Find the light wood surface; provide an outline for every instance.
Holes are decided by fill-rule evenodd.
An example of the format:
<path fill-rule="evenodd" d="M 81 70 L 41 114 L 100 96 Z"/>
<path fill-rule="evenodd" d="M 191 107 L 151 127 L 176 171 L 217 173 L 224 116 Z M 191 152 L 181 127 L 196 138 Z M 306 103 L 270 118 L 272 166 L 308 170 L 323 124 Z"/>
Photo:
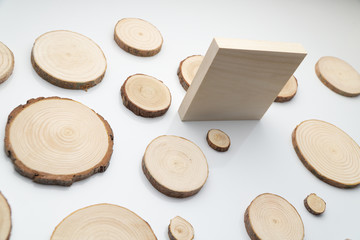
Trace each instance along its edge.
<path fill-rule="evenodd" d="M 192 55 L 181 61 L 178 70 L 178 75 L 180 83 L 185 90 L 187 90 L 191 84 L 203 60 L 204 56 L 198 55 Z"/>
<path fill-rule="evenodd" d="M 177 216 L 176 217 L 170 220 L 170 223 L 168 229 L 168 233 L 170 240 L 190 240 L 194 239 L 194 230 L 191 224 L 181 217 Z"/>
<path fill-rule="evenodd" d="M 6 45 L 1 42 L 0 43 L 0 84 L 7 80 L 11 75 L 13 71 L 14 67 L 14 56 L 12 52 Z"/>
<path fill-rule="evenodd" d="M 208 131 L 206 139 L 210 147 L 217 151 L 222 152 L 224 152 L 228 150 L 230 146 L 231 142 L 229 136 L 224 132 L 218 129 L 212 129 Z"/>
<path fill-rule="evenodd" d="M 285 102 L 289 101 L 295 96 L 297 91 L 298 85 L 297 79 L 293 76 L 291 76 L 291 77 L 280 92 L 275 100 L 275 102 Z"/>
<path fill-rule="evenodd" d="M 326 207 L 326 203 L 322 198 L 318 197 L 315 193 L 311 193 L 311 194 L 307 196 L 304 200 L 304 204 L 307 210 L 311 213 L 315 215 L 319 215 L 323 213 L 325 211 Z"/>
<path fill-rule="evenodd" d="M 11 214 L 11 209 L 6 199 L 2 194 L 0 191 L 0 240 L 8 240 L 10 237 L 12 225 Z"/>
<path fill-rule="evenodd" d="M 215 38 L 211 44 L 197 73 L 185 96 L 179 110 L 180 119 L 184 121 L 205 120 L 235 120 L 260 119 L 274 101 L 278 94 L 293 74 L 306 55 L 304 48 L 300 44 L 292 43 L 287 43 L 233 39 Z"/>
<path fill-rule="evenodd" d="M 59 87 L 70 89 L 83 89 L 85 90 L 94 86 L 102 81 L 107 67 L 106 59 L 102 51 L 98 45 L 89 38 L 78 33 L 62 30 L 58 30 L 45 33 L 36 39 L 33 46 L 31 58 L 32 64 L 36 72 L 45 80 Z"/>
<path fill-rule="evenodd" d="M 112 240 L 155 240 L 157 239 L 149 224 L 133 212 L 123 207 L 110 204 L 97 204 L 80 209 L 69 215 L 61 222 L 57 225 L 51 237 L 51 240 L 63 240 L 67 239 L 76 240 L 97 240 L 101 239 Z"/>
<path fill-rule="evenodd" d="M 105 171 L 109 163 L 113 149 L 113 133 L 108 123 L 99 115 L 89 108 L 82 104 L 73 100 L 54 97 L 48 98 L 39 98 L 29 100 L 25 105 L 21 105 L 16 108 L 10 113 L 6 127 L 5 134 L 5 151 L 12 160 L 17 171 L 21 174 L 32 179 L 36 182 L 44 184 L 70 185 L 74 182 L 88 177 L 96 173 Z"/>

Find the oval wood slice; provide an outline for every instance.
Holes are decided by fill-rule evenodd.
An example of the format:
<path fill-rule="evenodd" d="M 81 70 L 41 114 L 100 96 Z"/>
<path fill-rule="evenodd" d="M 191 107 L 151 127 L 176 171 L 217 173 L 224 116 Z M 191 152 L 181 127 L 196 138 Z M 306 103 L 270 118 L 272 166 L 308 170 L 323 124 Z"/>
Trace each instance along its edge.
<path fill-rule="evenodd" d="M 285 85 L 280 92 L 275 100 L 275 102 L 285 102 L 289 101 L 295 96 L 297 91 L 298 85 L 297 79 L 293 76 L 292 76 Z"/>
<path fill-rule="evenodd" d="M 136 74 L 127 78 L 121 88 L 121 93 L 123 104 L 130 110 L 135 114 L 139 116 L 151 118 L 160 116 L 165 114 L 169 108 L 171 103 L 171 94 L 169 90 L 163 82 L 151 76 L 146 75 L 142 74 Z"/>
<path fill-rule="evenodd" d="M 191 196 L 199 192 L 207 180 L 208 174 L 208 164 L 205 156 L 199 147 L 192 142 L 182 137 L 168 135 L 164 135 L 156 138 L 148 145 L 144 154 L 142 162 L 142 166 L 144 173 L 150 182 L 157 190 L 166 195 L 172 197 L 183 198 Z"/>
<path fill-rule="evenodd" d="M 99 115 L 89 108 L 82 104 L 73 100 L 54 97 L 44 98 L 31 99 L 25 105 L 21 105 L 16 108 L 10 113 L 6 127 L 5 134 L 5 148 L 6 152 L 13 162 L 16 170 L 21 174 L 32 179 L 36 182 L 44 184 L 54 184 L 68 186 L 74 182 L 88 177 L 96 173 L 105 171 L 109 163 L 113 149 L 113 133 L 108 123 Z"/>
<path fill-rule="evenodd" d="M 115 27 L 114 34 L 114 39 L 120 48 L 131 54 L 138 56 L 147 57 L 156 55 L 161 49 L 163 43 L 163 39 L 161 34 L 159 30 L 155 26 L 148 22 L 144 20 L 136 18 L 126 18 L 119 20 Z"/>
<path fill-rule="evenodd" d="M 292 142 L 295 150 L 299 158 L 308 170 L 312 172 L 316 176 L 323 181 L 334 186 L 342 188 L 349 188 L 354 187 L 360 184 L 360 149 L 357 143 L 347 134 L 332 124 L 318 120 L 308 120 L 299 124 L 294 130 L 292 134 Z"/>
<path fill-rule="evenodd" d="M 230 139 L 228 135 L 222 131 L 218 129 L 212 129 L 208 131 L 207 136 L 206 138 L 209 146 L 215 150 L 220 152 L 224 152 L 228 150 L 231 144 Z"/>
<path fill-rule="evenodd" d="M 185 90 L 187 90 L 191 84 L 203 60 L 204 56 L 198 55 L 194 55 L 188 57 L 182 61 L 180 63 L 178 70 L 178 75 L 180 82 L 180 83 Z"/>
<path fill-rule="evenodd" d="M 0 239 L 3 240 L 8 240 L 10 237 L 11 230 L 12 226 L 11 219 L 11 209 L 6 199 L 2 194 L 0 191 Z"/>
<path fill-rule="evenodd" d="M 356 96 L 360 94 L 360 74 L 349 64 L 343 60 L 335 57 L 327 56 L 319 59 L 315 66 L 315 70 L 318 77 L 324 85 L 333 91 L 344 96 L 351 97 Z"/>
<path fill-rule="evenodd" d="M 319 197 L 314 193 L 313 193 L 309 195 L 304 199 L 304 204 L 307 210 L 311 213 L 315 215 L 319 215 L 323 213 L 325 211 L 326 207 L 326 203 L 323 199 Z"/>
<path fill-rule="evenodd" d="M 288 239 L 295 240 L 299 240 L 304 238 L 304 226 L 301 217 L 293 206 L 286 200 L 280 196 L 268 193 L 260 195 L 253 200 L 246 210 L 244 217 L 245 226 L 250 239 L 255 240 L 265 239 L 270 240 Z"/>
<path fill-rule="evenodd" d="M 59 87 L 70 89 L 83 89 L 85 90 L 94 86 L 102 81 L 107 67 L 106 59 L 102 51 L 98 45 L 89 38 L 78 33 L 63 30 L 59 30 L 46 33 L 37 38 L 33 46 L 31 58 L 32 64 L 36 72 L 45 80 Z"/>
<path fill-rule="evenodd" d="M 191 224 L 184 219 L 178 216 L 176 216 L 176 217 L 170 220 L 170 223 L 168 229 L 168 233 L 170 240 L 190 240 L 194 239 L 194 230 Z"/>
<path fill-rule="evenodd" d="M 155 240 L 157 239 L 149 224 L 133 212 L 123 207 L 110 204 L 97 204 L 80 209 L 69 215 L 61 222 L 57 226 L 53 232 L 50 240 L 61 240 L 65 239 L 78 240 L 94 240 L 98 239 L 117 240 L 121 239 L 122 240 Z"/>
<path fill-rule="evenodd" d="M 0 43 L 0 84 L 7 80 L 11 75 L 13 71 L 14 67 L 14 56 L 10 49 L 5 45 L 1 42 Z"/>

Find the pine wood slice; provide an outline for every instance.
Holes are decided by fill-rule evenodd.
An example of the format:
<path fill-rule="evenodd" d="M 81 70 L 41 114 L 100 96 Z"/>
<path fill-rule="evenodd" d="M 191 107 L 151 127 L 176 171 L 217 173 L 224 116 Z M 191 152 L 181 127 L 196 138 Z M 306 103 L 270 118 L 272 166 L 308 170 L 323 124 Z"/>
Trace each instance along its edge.
<path fill-rule="evenodd" d="M 94 86 L 102 81 L 107 67 L 106 59 L 102 51 L 98 45 L 89 38 L 78 33 L 63 30 L 59 30 L 46 33 L 37 38 L 33 46 L 31 58 L 32 64 L 36 72 L 45 80 L 59 87 L 70 89 L 83 89 L 85 90 Z"/>
<path fill-rule="evenodd" d="M 0 240 L 8 240 L 10 237 L 11 229 L 12 225 L 11 220 L 11 209 L 6 199 L 2 194 L 0 191 Z"/>
<path fill-rule="evenodd" d="M 334 186 L 342 188 L 349 188 L 354 187 L 360 184 L 360 149 L 357 143 L 347 134 L 332 124 L 318 120 L 308 120 L 299 124 L 294 130 L 292 134 L 292 142 L 295 150 L 299 158 L 308 170 L 312 172 L 316 176 L 323 181 Z"/>
<path fill-rule="evenodd" d="M 121 93 L 123 104 L 130 110 L 135 114 L 139 116 L 151 118 L 160 116 L 165 114 L 169 108 L 171 103 L 171 94 L 169 90 L 163 82 L 151 76 L 146 75 L 142 74 L 136 74 L 127 78 L 121 88 Z"/>
<path fill-rule="evenodd" d="M 285 102 L 289 101 L 295 96 L 297 91 L 298 85 L 297 79 L 293 76 L 291 76 L 291 77 L 282 89 L 275 100 L 275 102 Z"/>
<path fill-rule="evenodd" d="M 284 239 L 299 240 L 304 238 L 304 226 L 301 217 L 293 206 L 286 200 L 280 196 L 268 193 L 260 195 L 253 200 L 246 210 L 244 217 L 245 226 L 250 239 L 255 240 L 275 240 Z"/>
<path fill-rule="evenodd" d="M 155 26 L 148 22 L 144 20 L 136 18 L 126 18 L 119 20 L 115 27 L 114 34 L 114 39 L 120 48 L 131 54 L 138 56 L 147 57 L 155 55 L 160 51 L 162 46 L 163 40 L 162 36 L 159 30 Z"/>
<path fill-rule="evenodd" d="M 204 56 L 198 55 L 194 55 L 188 57 L 182 61 L 180 63 L 178 70 L 178 75 L 180 82 L 180 83 L 185 90 L 187 90 L 191 84 L 202 62 L 204 58 Z"/>
<path fill-rule="evenodd" d="M 1 42 L 0 43 L 0 84 L 7 80 L 11 75 L 13 71 L 14 67 L 14 56 L 10 49 L 5 45 Z"/>
<path fill-rule="evenodd" d="M 208 174 L 208 164 L 205 156 L 199 147 L 192 142 L 182 137 L 168 135 L 164 135 L 156 138 L 148 145 L 144 154 L 142 162 L 142 166 L 144 173 L 150 182 L 157 190 L 166 195 L 172 197 L 183 198 L 191 196 L 199 192 L 207 180 Z"/>
<path fill-rule="evenodd" d="M 77 240 L 95 240 L 100 239 L 113 240 L 155 240 L 157 239 L 149 224 L 136 214 L 126 208 L 110 204 L 97 204 L 80 209 L 66 217 L 55 229 L 51 237 L 51 240 L 62 240 L 66 239 Z"/>
<path fill-rule="evenodd" d="M 209 146 L 215 150 L 220 152 L 224 152 L 228 150 L 230 146 L 230 139 L 228 135 L 222 131 L 218 129 L 212 129 L 208 131 L 207 136 L 206 138 Z"/>
<path fill-rule="evenodd" d="M 305 206 L 307 210 L 311 213 L 315 215 L 319 215 L 323 213 L 324 212 L 326 208 L 326 204 L 324 200 L 316 195 L 315 193 L 312 193 L 305 198 L 304 203 Z"/>
<path fill-rule="evenodd" d="M 10 113 L 6 127 L 5 134 L 5 148 L 6 152 L 13 162 L 16 170 L 21 174 L 32 179 L 36 182 L 44 184 L 53 184 L 69 186 L 75 181 L 81 180 L 90 176 L 96 173 L 105 171 L 109 163 L 113 149 L 113 133 L 108 123 L 99 115 L 89 108 L 82 104 L 73 100 L 54 97 L 44 98 L 31 99 L 25 105 L 21 105 L 16 108 Z"/>
<path fill-rule="evenodd" d="M 343 60 L 335 57 L 327 56 L 319 59 L 315 66 L 315 70 L 318 77 L 324 85 L 333 91 L 344 96 L 351 97 L 356 96 L 360 94 L 360 74 L 349 64 Z"/>
<path fill-rule="evenodd" d="M 184 219 L 178 216 L 174 217 L 176 218 L 171 219 L 168 229 L 168 233 L 170 240 L 190 240 L 194 239 L 194 230 L 191 224 Z"/>

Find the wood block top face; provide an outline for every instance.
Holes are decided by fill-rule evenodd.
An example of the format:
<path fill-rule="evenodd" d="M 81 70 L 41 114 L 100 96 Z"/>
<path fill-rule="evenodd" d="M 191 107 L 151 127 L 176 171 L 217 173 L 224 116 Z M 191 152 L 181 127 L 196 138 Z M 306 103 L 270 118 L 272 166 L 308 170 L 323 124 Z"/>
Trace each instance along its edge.
<path fill-rule="evenodd" d="M 183 121 L 200 120 L 252 120 L 261 118 L 300 64 L 306 55 L 304 48 L 299 44 L 293 43 L 285 43 L 215 38 L 211 44 L 197 73 L 179 109 L 179 115 Z"/>

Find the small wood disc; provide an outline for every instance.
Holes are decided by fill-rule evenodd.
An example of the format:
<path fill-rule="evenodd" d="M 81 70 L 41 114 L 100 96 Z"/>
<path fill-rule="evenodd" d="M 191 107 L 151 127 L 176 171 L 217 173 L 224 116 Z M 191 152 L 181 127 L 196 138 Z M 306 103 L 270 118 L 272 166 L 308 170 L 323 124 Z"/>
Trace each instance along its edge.
<path fill-rule="evenodd" d="M 203 60 L 204 56 L 198 55 L 194 55 L 188 57 L 182 61 L 180 63 L 178 70 L 178 76 L 181 84 L 185 90 L 187 90 L 191 84 Z"/>
<path fill-rule="evenodd" d="M 360 94 L 360 74 L 349 64 L 343 60 L 335 57 L 327 56 L 319 59 L 315 66 L 315 71 L 318 77 L 324 85 L 333 91 L 344 96 L 351 97 L 356 96 Z"/>
<path fill-rule="evenodd" d="M 138 56 L 147 57 L 155 55 L 160 51 L 163 43 L 163 39 L 161 34 L 159 30 L 155 26 L 148 22 L 144 20 L 136 18 L 126 18 L 119 20 L 115 27 L 114 34 L 114 39 L 119 46 L 124 50 L 129 53 Z"/>
<path fill-rule="evenodd" d="M 268 193 L 260 195 L 253 200 L 246 210 L 244 217 L 245 226 L 250 239 L 255 240 L 265 239 L 270 240 L 288 239 L 295 240 L 299 240 L 304 238 L 304 226 L 301 217 L 293 206 L 286 200 L 280 196 Z"/>
<path fill-rule="evenodd" d="M 168 233 L 170 240 L 192 240 L 194 237 L 194 230 L 191 224 L 184 219 L 178 216 L 176 216 L 176 217 L 170 220 L 170 223 L 168 229 Z"/>
<path fill-rule="evenodd" d="M 207 136 L 206 138 L 209 146 L 215 150 L 220 152 L 224 152 L 228 150 L 231 144 L 230 139 L 228 135 L 222 131 L 218 129 L 212 129 L 208 131 Z"/>
<path fill-rule="evenodd" d="M 157 239 L 149 224 L 133 212 L 123 207 L 110 204 L 97 204 L 80 209 L 67 216 L 63 221 L 59 223 L 53 232 L 50 240 L 61 240 L 65 239 L 78 240 L 95 240 L 100 239 L 113 240 L 155 240 Z"/>
<path fill-rule="evenodd" d="M 326 204 L 324 200 L 316 195 L 317 194 L 313 193 L 309 195 L 304 199 L 304 204 L 307 210 L 311 213 L 315 215 L 319 215 L 323 213 L 324 212 L 326 208 Z"/>
<path fill-rule="evenodd" d="M 31 58 L 32 64 L 36 72 L 45 80 L 59 87 L 70 89 L 87 89 L 92 87 L 101 82 L 105 74 L 107 65 L 105 56 L 99 46 L 89 38 L 78 33 L 62 30 L 45 33 L 37 38 L 33 46 Z"/>
<path fill-rule="evenodd" d="M 192 142 L 182 137 L 168 135 L 164 135 L 156 138 L 148 145 L 144 154 L 142 162 L 142 166 L 144 173 L 150 182 L 157 190 L 166 195 L 172 197 L 183 198 L 191 196 L 199 192 L 207 180 L 208 174 L 208 164 L 205 156 L 199 147 Z"/>
<path fill-rule="evenodd" d="M 11 209 L 6 199 L 2 194 L 0 191 L 0 239 L 3 240 L 8 240 L 10 237 L 11 230 L 12 226 L 11 219 Z"/>
<path fill-rule="evenodd" d="M 295 96 L 297 91 L 298 85 L 297 79 L 293 76 L 291 76 L 291 77 L 282 89 L 275 100 L 275 102 L 285 102 L 289 101 Z"/>
<path fill-rule="evenodd" d="M 54 184 L 68 186 L 74 182 L 88 177 L 96 173 L 105 171 L 109 163 L 113 149 L 113 133 L 108 123 L 99 115 L 89 108 L 82 104 L 73 100 L 54 97 L 44 98 L 31 99 L 25 105 L 21 105 L 16 108 L 10 113 L 6 127 L 5 134 L 5 148 L 6 152 L 13 162 L 16 170 L 21 174 L 32 179 L 36 182 L 44 184 Z"/>
<path fill-rule="evenodd" d="M 7 80 L 11 75 L 13 71 L 14 67 L 14 56 L 10 49 L 5 45 L 1 42 L 0 43 L 0 84 Z"/>
<path fill-rule="evenodd" d="M 165 114 L 169 108 L 171 103 L 171 94 L 169 90 L 163 82 L 153 77 L 147 75 L 141 74 L 136 74 L 127 78 L 121 88 L 121 93 L 123 104 L 130 110 L 134 113 L 139 116 L 151 118 L 160 116 Z"/>
<path fill-rule="evenodd" d="M 360 149 L 357 143 L 347 134 L 332 124 L 318 120 L 308 120 L 299 124 L 294 130 L 292 134 L 292 142 L 295 150 L 299 158 L 305 166 L 310 171 L 316 176 L 323 181 L 334 186 L 342 188 L 349 188 L 354 187 L 360 184 Z"/>

